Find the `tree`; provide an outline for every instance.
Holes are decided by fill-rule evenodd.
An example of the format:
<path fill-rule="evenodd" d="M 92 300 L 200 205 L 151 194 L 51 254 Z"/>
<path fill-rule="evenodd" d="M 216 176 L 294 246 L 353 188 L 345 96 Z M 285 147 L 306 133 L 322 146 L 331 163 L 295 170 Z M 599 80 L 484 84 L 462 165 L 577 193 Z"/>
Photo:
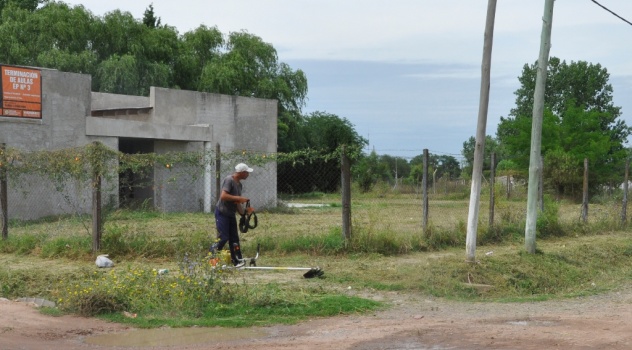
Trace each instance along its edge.
<path fill-rule="evenodd" d="M 613 106 L 612 97 L 612 86 L 608 83 L 609 75 L 606 69 L 597 64 L 591 64 L 582 61 L 567 63 L 554 57 L 550 58 L 545 96 L 545 108 L 542 131 L 542 152 L 545 162 L 543 171 L 554 179 L 546 182 L 555 187 L 556 191 L 567 193 L 573 189 L 581 187 L 581 178 L 571 176 L 568 169 L 556 175 L 555 170 L 547 169 L 572 164 L 578 169 L 583 169 L 583 160 L 587 158 L 591 167 L 591 178 L 589 182 L 593 188 L 609 182 L 614 181 L 613 176 L 618 176 L 626 157 L 625 144 L 632 131 L 620 118 L 620 107 Z M 524 171 L 528 168 L 533 100 L 537 63 L 530 66 L 525 64 L 520 78 L 521 86 L 516 92 L 516 106 L 507 118 L 502 117 L 497 130 L 497 137 L 513 161 Z"/>
<path fill-rule="evenodd" d="M 374 149 L 368 156 L 364 156 L 359 159 L 356 166 L 353 169 L 353 177 L 358 184 L 362 192 L 369 192 L 377 182 L 391 177 L 387 164 L 383 162 L 382 163 Z"/>
<path fill-rule="evenodd" d="M 326 152 L 334 152 L 340 145 L 344 144 L 351 148 L 361 149 L 367 144 L 366 140 L 358 134 L 349 120 L 327 112 L 315 111 L 304 118 L 304 132 L 307 142 L 311 148 L 322 150 Z"/>
<path fill-rule="evenodd" d="M 277 52 L 271 44 L 263 42 L 262 38 L 243 31 L 230 33 L 226 45 L 226 51 L 205 65 L 201 73 L 199 91 L 205 91 L 233 95 L 274 99 L 279 100 L 280 111 L 300 111 L 304 105 L 307 92 L 307 81 L 304 74 L 301 70 L 294 71 L 286 64 L 278 62 Z"/>
<path fill-rule="evenodd" d="M 408 177 L 411 169 L 410 165 L 406 159 L 401 157 L 393 156 L 385 154 L 379 157 L 380 162 L 386 164 L 389 170 L 390 178 L 394 178 L 396 177 L 399 179 Z"/>
<path fill-rule="evenodd" d="M 496 152 L 496 160 L 497 162 L 503 158 L 504 153 L 504 144 L 501 143 L 496 139 L 491 136 L 487 135 L 485 141 L 485 145 L 483 166 L 483 170 L 489 171 L 491 168 L 491 154 Z M 463 171 L 467 176 L 471 176 L 474 159 L 474 151 L 476 143 L 476 139 L 473 136 L 463 143 L 462 154 L 465 160 Z M 528 148 L 527 150 L 527 158 L 528 156 Z"/>
<path fill-rule="evenodd" d="M 200 88 L 200 78 L 202 74 L 202 69 L 209 63 L 220 55 L 224 45 L 224 41 L 223 34 L 215 27 L 207 27 L 202 25 L 194 30 L 184 33 L 180 41 L 179 54 L 174 59 L 174 85 L 179 88 L 196 91 Z"/>
<path fill-rule="evenodd" d="M 2 15 L 2 13 L 3 9 L 11 5 L 15 6 L 17 8 L 29 11 L 34 11 L 40 3 L 44 2 L 44 0 L 0 0 L 0 15 Z"/>
<path fill-rule="evenodd" d="M 308 140 L 302 130 L 305 120 L 301 114 L 307 97 L 308 86 L 305 74 L 299 69 L 293 69 L 287 64 L 279 61 L 275 48 L 257 36 L 244 31 L 229 33 L 226 37 L 215 27 L 201 26 L 180 36 L 174 27 L 162 25 L 151 3 L 146 10 L 142 20 L 136 19 L 128 12 L 114 10 L 102 16 L 95 16 L 80 5 L 72 7 L 62 2 L 51 2 L 40 0 L 0 0 L 0 63 L 9 64 L 46 67 L 72 72 L 92 74 L 92 91 L 148 96 L 151 86 L 173 88 L 278 100 L 278 142 L 280 150 L 288 152 L 315 146 L 310 144 L 315 138 Z M 36 7 L 41 3 L 45 4 L 40 8 Z"/>
<path fill-rule="evenodd" d="M 142 19 L 143 24 L 149 28 L 154 29 L 161 26 L 161 19 L 156 17 L 154 12 L 153 3 L 148 6 L 148 7 L 145 11 L 143 17 L 143 21 Z"/>
<path fill-rule="evenodd" d="M 296 126 L 296 131 L 300 136 L 295 135 L 294 139 L 325 156 L 334 156 L 334 158 L 321 157 L 311 158 L 298 156 L 292 163 L 288 162 L 279 164 L 278 168 L 279 190 L 283 192 L 294 193 L 301 193 L 315 191 L 333 192 L 337 190 L 340 184 L 340 158 L 335 154 L 343 143 L 351 153 L 358 153 L 368 142 L 356 132 L 352 124 L 346 119 L 326 112 L 316 111 L 300 119 Z M 301 148 L 293 150 L 297 152 Z"/>
<path fill-rule="evenodd" d="M 555 164 L 555 166 L 544 167 L 544 179 L 549 185 L 555 189 L 556 197 L 559 200 L 562 194 L 569 188 L 575 186 L 583 181 L 581 169 L 577 167 L 577 161 L 573 155 L 558 149 L 547 153 L 545 159 L 545 164 Z M 576 189 L 581 190 L 581 188 Z"/>
<path fill-rule="evenodd" d="M 284 63 L 278 62 L 277 52 L 272 45 L 263 41 L 260 37 L 242 31 L 230 33 L 223 52 L 218 55 L 204 66 L 200 75 L 198 90 L 233 95 L 272 99 L 276 99 L 279 103 L 279 116 L 284 116 L 278 120 L 279 136 L 279 143 L 287 145 L 292 142 L 284 139 L 293 122 L 292 118 L 299 115 L 305 103 L 307 92 L 307 80 L 302 70 L 292 70 L 290 66 Z"/>
<path fill-rule="evenodd" d="M 439 178 L 455 179 L 461 176 L 461 169 L 460 164 L 457 159 L 452 156 L 446 155 L 436 155 L 429 152 L 428 159 L 428 172 L 435 175 L 435 179 Z M 420 183 L 423 177 L 423 153 L 412 158 L 410 162 L 411 169 L 409 178 L 416 183 Z"/>
<path fill-rule="evenodd" d="M 455 179 L 460 177 L 461 173 L 461 169 L 460 164 L 456 158 L 452 156 L 446 155 L 439 155 L 436 160 L 436 168 L 438 171 L 437 176 L 442 178 L 445 177 L 448 179 Z"/>

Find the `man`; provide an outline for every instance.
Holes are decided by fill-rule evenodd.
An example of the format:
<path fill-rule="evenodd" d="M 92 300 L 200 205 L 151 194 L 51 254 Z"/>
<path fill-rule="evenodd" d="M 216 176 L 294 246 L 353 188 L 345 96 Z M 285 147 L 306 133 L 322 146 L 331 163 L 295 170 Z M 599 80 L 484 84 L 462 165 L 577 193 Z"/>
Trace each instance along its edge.
<path fill-rule="evenodd" d="M 241 181 L 248 178 L 253 169 L 243 163 L 239 163 L 235 167 L 234 173 L 224 178 L 222 184 L 220 197 L 216 206 L 215 213 L 215 217 L 218 234 L 218 242 L 211 244 L 210 252 L 214 254 L 223 248 L 228 241 L 232 263 L 236 267 L 240 267 L 245 264 L 242 257 L 239 244 L 238 226 L 236 216 L 237 212 L 241 215 L 250 214 L 255 210 L 252 207 L 244 208 L 242 204 L 248 202 L 248 198 L 242 196 L 242 185 Z"/>

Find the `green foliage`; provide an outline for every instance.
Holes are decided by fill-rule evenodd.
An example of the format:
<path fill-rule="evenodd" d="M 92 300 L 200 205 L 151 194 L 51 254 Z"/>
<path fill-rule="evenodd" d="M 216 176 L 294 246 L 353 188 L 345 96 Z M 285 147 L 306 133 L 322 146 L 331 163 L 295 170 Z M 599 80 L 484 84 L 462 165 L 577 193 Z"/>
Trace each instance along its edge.
<path fill-rule="evenodd" d="M 493 254 L 483 257 L 475 264 L 463 264 L 461 257 L 447 257 L 429 267 L 429 271 L 422 279 L 421 288 L 437 296 L 465 299 L 521 299 L 525 300 L 558 296 L 567 296 L 585 293 L 595 293 L 610 287 L 628 276 L 625 270 L 630 261 L 630 255 L 625 253 L 628 243 L 619 240 L 614 244 L 605 239 L 590 245 L 570 245 L 569 248 L 547 252 L 540 251 L 536 254 L 529 254 L 523 251 L 506 254 Z M 489 289 L 477 289 L 475 285 L 488 285 Z"/>
<path fill-rule="evenodd" d="M 509 173 L 511 174 L 515 173 L 519 170 L 518 166 L 514 161 L 505 159 L 506 160 L 501 160 L 498 164 L 496 168 L 497 173 L 501 174 L 505 174 Z"/>
<path fill-rule="evenodd" d="M 160 18 L 156 18 L 154 11 L 153 4 L 150 4 L 146 10 L 145 10 L 142 21 L 144 25 L 150 28 L 155 29 L 156 27 L 160 27 L 161 22 Z"/>
<path fill-rule="evenodd" d="M 403 254 L 414 251 L 423 251 L 427 249 L 426 241 L 423 240 L 421 234 L 409 236 L 401 236 L 390 230 L 376 230 L 370 227 L 358 227 L 354 229 L 350 242 L 345 250 L 349 253 L 374 253 L 388 256 L 393 255 Z"/>
<path fill-rule="evenodd" d="M 15 7 L 29 11 L 33 11 L 37 8 L 38 4 L 44 2 L 44 0 L 0 0 L 0 14 L 1 14 L 4 8 L 10 6 L 15 6 Z"/>
<path fill-rule="evenodd" d="M 299 252 L 324 255 L 337 254 L 343 252 L 344 250 L 345 243 L 339 230 L 332 230 L 325 235 L 302 235 L 294 236 L 288 239 L 272 241 L 267 239 L 257 240 L 257 244 L 261 244 L 261 248 L 267 251 L 276 251 L 284 253 L 292 253 Z"/>
<path fill-rule="evenodd" d="M 63 257 L 73 259 L 78 259 L 90 256 L 91 252 L 91 238 L 86 235 L 82 236 L 58 237 L 48 240 L 42 245 L 41 249 L 40 256 L 44 258 L 58 258 Z"/>
<path fill-rule="evenodd" d="M 461 166 L 457 159 L 452 156 L 446 155 L 437 155 L 430 153 L 428 155 L 428 182 L 429 186 L 433 186 L 433 181 L 438 181 L 438 179 L 449 180 L 457 179 L 462 175 Z M 423 177 L 423 172 L 424 156 L 422 154 L 412 158 L 410 161 L 410 172 L 408 176 L 408 180 L 416 184 L 421 184 Z"/>
<path fill-rule="evenodd" d="M 393 176 L 394 178 L 395 176 L 399 179 L 408 177 L 411 171 L 411 166 L 408 161 L 404 158 L 400 157 L 387 155 L 380 155 L 380 162 L 385 163 Z"/>
<path fill-rule="evenodd" d="M 539 212 L 538 213 L 536 224 L 536 230 L 539 238 L 566 236 L 565 228 L 559 223 L 559 202 L 554 201 L 547 196 L 544 196 L 544 210 Z"/>
<path fill-rule="evenodd" d="M 45 235 L 29 235 L 21 237 L 15 237 L 10 235 L 8 239 L 4 239 L 0 240 L 0 252 L 5 253 L 10 253 L 18 255 L 22 255 L 29 254 L 33 251 L 40 247 L 43 241 L 45 241 Z"/>
<path fill-rule="evenodd" d="M 292 150 L 292 152 L 281 154 L 278 158 L 277 178 L 284 180 L 279 182 L 279 191 L 290 194 L 317 191 L 332 192 L 338 190 L 340 183 L 340 170 L 342 147 L 349 160 L 353 161 L 360 157 L 361 149 L 366 145 L 366 140 L 357 134 L 352 125 L 348 120 L 329 113 L 319 112 L 314 112 L 293 125 L 294 130 L 291 142 L 285 146 L 296 146 L 305 148 Z"/>
<path fill-rule="evenodd" d="M 229 269 L 215 268 L 209 265 L 207 256 L 185 255 L 180 264 L 180 271 L 161 273 L 155 269 L 132 267 L 87 273 L 79 279 L 63 279 L 54 285 L 52 293 L 60 309 L 88 316 L 109 314 L 108 318 L 145 327 L 153 327 L 166 324 L 177 326 L 247 326 L 255 324 L 263 325 L 280 322 L 291 323 L 309 316 L 327 316 L 373 309 L 378 307 L 379 303 L 357 298 L 322 293 L 304 288 L 294 288 L 271 283 L 255 285 L 239 281 L 236 271 Z M 120 316 L 121 310 L 139 317 L 125 319 Z"/>
<path fill-rule="evenodd" d="M 496 163 L 504 159 L 506 155 L 504 147 L 504 143 L 502 143 L 497 139 L 488 135 L 485 138 L 484 152 L 483 169 L 491 169 L 491 154 L 496 152 Z M 465 159 L 465 162 L 463 171 L 466 173 L 471 174 L 474 160 L 474 156 L 476 145 L 476 138 L 472 136 L 466 141 L 463 144 L 462 154 Z"/>
<path fill-rule="evenodd" d="M 151 4 L 145 11 L 142 19 L 135 19 L 130 12 L 114 10 L 102 16 L 95 16 L 82 5 L 72 7 L 65 3 L 36 0 L 0 0 L 0 36 L 7 39 L 0 41 L 0 62 L 7 64 L 36 66 L 92 75 L 92 91 L 143 96 L 148 96 L 150 86 L 181 89 L 278 100 L 279 104 L 279 128 L 292 124 L 299 116 L 307 96 L 307 80 L 304 72 L 278 60 L 276 49 L 257 36 L 243 31 L 227 33 L 226 37 L 215 27 L 209 28 L 203 25 L 180 36 L 175 27 L 162 24 Z M 280 133 L 279 144 L 286 145 L 285 137 L 293 137 Z M 285 151 L 293 151 L 297 149 L 281 149 Z M 36 8 L 43 1 L 43 6 Z"/>
<path fill-rule="evenodd" d="M 375 184 L 380 180 L 387 180 L 391 178 L 388 168 L 388 165 L 380 162 L 376 152 L 372 151 L 369 155 L 361 158 L 353 168 L 353 178 L 358 184 L 362 192 L 369 192 Z"/>
<path fill-rule="evenodd" d="M 627 157 L 627 150 L 623 147 L 632 131 L 620 118 L 621 114 L 620 107 L 613 106 L 612 97 L 612 86 L 608 83 L 609 75 L 605 68 L 582 61 L 567 63 L 554 57 L 550 59 L 546 84 L 545 101 L 542 130 L 542 151 L 545 171 L 550 177 L 547 184 L 553 187 L 559 196 L 563 194 L 572 194 L 575 189 L 581 188 L 581 177 L 577 174 L 582 172 L 584 159 L 588 159 L 591 171 L 589 184 L 593 189 L 617 181 L 612 178 L 613 174 L 618 173 Z M 537 65 L 524 66 L 520 81 L 522 85 L 516 92 L 516 106 L 507 118 L 501 118 L 497 131 L 497 136 L 510 157 L 525 174 L 529 166 L 533 102 Z"/>

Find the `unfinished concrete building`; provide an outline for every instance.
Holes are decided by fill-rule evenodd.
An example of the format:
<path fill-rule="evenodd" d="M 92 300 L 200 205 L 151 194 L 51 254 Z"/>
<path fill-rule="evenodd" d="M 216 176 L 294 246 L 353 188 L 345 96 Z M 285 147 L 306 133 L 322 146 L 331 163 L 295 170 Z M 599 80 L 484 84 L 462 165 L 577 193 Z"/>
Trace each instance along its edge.
<path fill-rule="evenodd" d="M 272 100 L 151 87 L 149 97 L 91 92 L 91 76 L 41 68 L 4 66 L 2 68 L 2 107 L 0 111 L 0 142 L 11 148 L 27 151 L 49 150 L 79 147 L 98 141 L 111 148 L 126 153 L 135 153 L 214 150 L 218 143 L 222 151 L 249 150 L 265 153 L 275 153 L 277 146 L 277 100 Z M 208 169 L 202 178 L 193 180 L 179 177 L 165 186 L 147 186 L 135 192 L 135 199 L 149 203 L 152 207 L 165 212 L 183 212 L 210 211 L 217 191 L 215 179 L 230 174 L 233 164 L 225 164 L 218 175 L 214 168 Z M 76 198 L 75 204 L 64 203 L 60 194 L 43 191 L 46 181 L 28 178 L 28 188 L 26 192 L 24 182 L 7 186 L 9 217 L 25 219 L 76 212 L 90 212 L 90 200 L 80 200 L 91 195 L 82 190 L 70 194 Z M 269 163 L 254 172 L 245 186 L 245 196 L 256 195 L 256 207 L 276 206 L 276 164 Z M 155 167 L 151 175 L 155 183 L 163 184 L 172 171 L 163 167 Z M 122 193 L 112 191 L 104 196 L 110 203 L 119 204 Z"/>

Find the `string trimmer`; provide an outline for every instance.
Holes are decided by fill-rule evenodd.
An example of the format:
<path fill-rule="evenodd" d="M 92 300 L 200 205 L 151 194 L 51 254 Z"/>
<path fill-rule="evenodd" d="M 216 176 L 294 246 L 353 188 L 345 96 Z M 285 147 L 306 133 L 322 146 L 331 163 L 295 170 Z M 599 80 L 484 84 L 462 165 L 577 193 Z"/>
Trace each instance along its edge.
<path fill-rule="evenodd" d="M 299 271 L 306 271 L 303 275 L 304 278 L 308 278 L 321 277 L 324 275 L 324 271 L 318 267 L 278 267 L 256 266 L 256 262 L 259 257 L 260 244 L 258 244 L 256 253 L 255 257 L 242 259 L 241 262 L 244 262 L 244 266 L 238 268 L 238 269 L 261 270 L 276 270 Z"/>

